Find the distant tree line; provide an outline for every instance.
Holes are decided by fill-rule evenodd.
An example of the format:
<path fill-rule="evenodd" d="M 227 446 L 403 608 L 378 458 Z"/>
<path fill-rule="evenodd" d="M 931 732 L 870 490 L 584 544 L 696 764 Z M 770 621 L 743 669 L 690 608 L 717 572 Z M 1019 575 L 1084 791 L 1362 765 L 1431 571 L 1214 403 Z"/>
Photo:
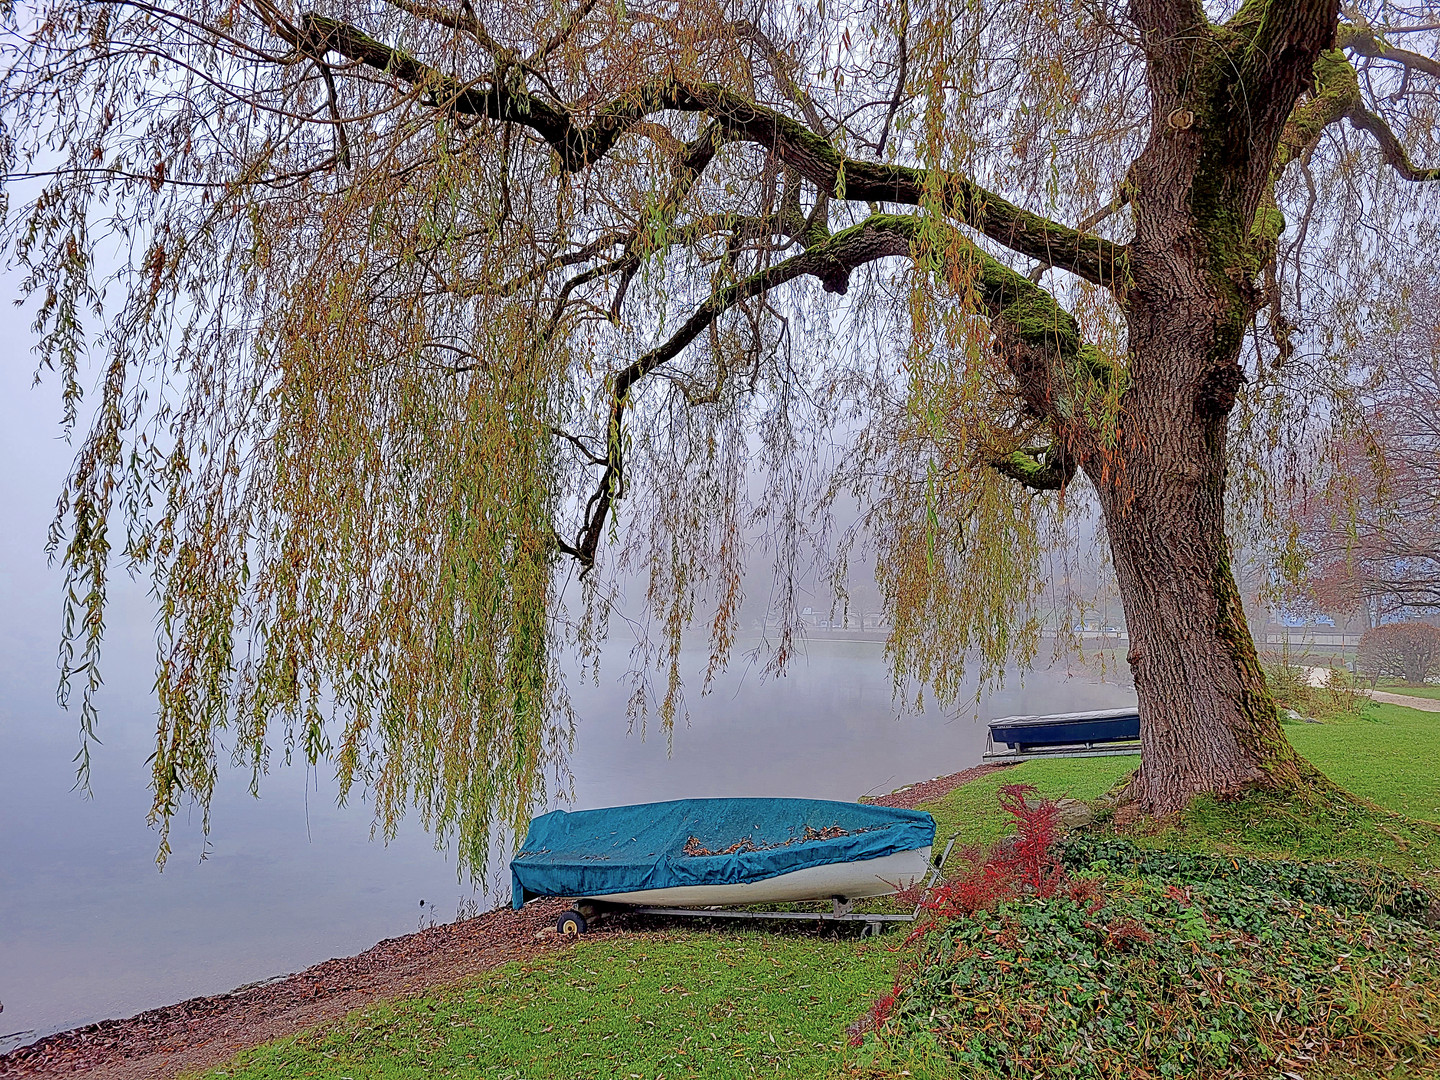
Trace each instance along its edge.
<path fill-rule="evenodd" d="M 1299 607 L 1347 616 L 1363 614 L 1370 625 L 1440 612 L 1440 283 L 1432 277 L 1402 294 L 1395 326 L 1374 328 L 1362 336 L 1351 361 L 1358 387 L 1348 409 L 1338 410 L 1322 473 L 1302 484 L 1294 501 L 1287 601 Z"/>
<path fill-rule="evenodd" d="M 1379 678 L 1398 678 L 1411 685 L 1422 685 L 1440 665 L 1440 627 L 1417 621 L 1386 623 L 1370 629 L 1362 638 L 1357 651 L 1357 670 L 1373 681 Z"/>

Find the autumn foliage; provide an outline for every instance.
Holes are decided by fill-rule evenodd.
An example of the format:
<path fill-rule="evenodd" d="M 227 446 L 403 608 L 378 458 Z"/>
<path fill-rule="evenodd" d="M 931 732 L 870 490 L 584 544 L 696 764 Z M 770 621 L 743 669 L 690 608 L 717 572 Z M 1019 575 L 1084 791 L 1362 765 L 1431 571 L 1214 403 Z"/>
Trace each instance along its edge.
<path fill-rule="evenodd" d="M 45 0 L 0 4 L 1 247 L 29 301 L 37 365 L 56 385 L 76 451 L 48 541 L 61 571 L 60 696 L 76 692 L 82 783 L 96 738 L 107 596 L 116 569 L 152 579 L 158 641 L 151 819 L 160 830 L 192 803 L 202 824 L 228 755 L 260 782 L 281 747 L 371 806 L 385 836 L 411 811 L 477 875 L 501 834 L 563 789 L 576 726 L 565 673 L 592 679 L 613 625 L 641 631 L 630 657 L 630 719 L 671 729 L 684 714 L 684 638 L 709 623 L 709 679 L 735 654 L 750 568 L 770 573 L 774 615 L 754 653 L 778 673 L 797 655 L 807 574 L 833 561 L 838 510 L 852 499 L 891 633 L 890 659 L 899 700 L 953 702 L 1041 649 L 1043 542 L 1082 493 L 1095 498 L 1122 593 L 1145 725 L 1133 794 L 1141 812 L 1170 814 L 1199 794 L 1302 783 L 1252 651 L 1230 566 L 1226 492 L 1308 440 L 1339 394 L 1328 342 L 1372 316 L 1381 283 L 1435 263 L 1437 3 L 1318 0 L 835 3 L 396 0 Z"/>
<path fill-rule="evenodd" d="M 1362 636 L 1357 652 L 1357 668 L 1369 678 L 1389 677 L 1399 678 L 1410 684 L 1422 684 L 1440 663 L 1440 628 L 1430 624 L 1416 621 L 1383 624 L 1368 631 Z"/>
<path fill-rule="evenodd" d="M 921 902 L 922 910 L 932 917 L 919 925 L 911 936 L 912 940 L 926 933 L 936 920 L 965 916 L 1020 896 L 1052 897 L 1067 891 L 1078 900 L 1090 901 L 1092 882 L 1071 880 L 1054 849 L 1058 834 L 1058 810 L 1055 801 L 1038 797 L 1034 786 L 1014 784 L 1003 787 L 998 795 L 1001 807 L 1016 820 L 1017 832 L 986 853 L 975 847 L 960 853 L 968 868 L 959 876 L 946 880 Z"/>

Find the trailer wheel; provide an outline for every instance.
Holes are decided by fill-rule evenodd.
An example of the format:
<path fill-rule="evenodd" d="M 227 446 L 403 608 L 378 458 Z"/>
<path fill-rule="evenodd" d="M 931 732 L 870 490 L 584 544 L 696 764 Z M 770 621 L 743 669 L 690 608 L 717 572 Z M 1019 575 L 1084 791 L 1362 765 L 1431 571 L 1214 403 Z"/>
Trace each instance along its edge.
<path fill-rule="evenodd" d="M 572 909 L 561 915 L 557 923 L 557 932 L 564 937 L 578 937 L 586 931 L 587 925 L 585 917 L 578 911 Z"/>

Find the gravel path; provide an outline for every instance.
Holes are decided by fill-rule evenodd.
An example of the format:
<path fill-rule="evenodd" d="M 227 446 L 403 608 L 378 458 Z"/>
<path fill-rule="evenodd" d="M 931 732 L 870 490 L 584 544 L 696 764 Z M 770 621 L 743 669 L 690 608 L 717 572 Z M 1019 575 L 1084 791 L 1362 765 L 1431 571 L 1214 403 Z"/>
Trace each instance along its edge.
<path fill-rule="evenodd" d="M 1367 691 L 1371 699 L 1384 703 L 1392 704 L 1430 712 L 1440 712 L 1440 700 L 1410 696 L 1402 694 L 1375 690 Z"/>
<path fill-rule="evenodd" d="M 999 770 L 1011 767 L 1008 763 L 980 765 L 952 774 L 905 786 L 885 796 L 867 797 L 861 800 L 867 804 L 914 810 L 919 804 L 940 798 L 959 786 Z"/>

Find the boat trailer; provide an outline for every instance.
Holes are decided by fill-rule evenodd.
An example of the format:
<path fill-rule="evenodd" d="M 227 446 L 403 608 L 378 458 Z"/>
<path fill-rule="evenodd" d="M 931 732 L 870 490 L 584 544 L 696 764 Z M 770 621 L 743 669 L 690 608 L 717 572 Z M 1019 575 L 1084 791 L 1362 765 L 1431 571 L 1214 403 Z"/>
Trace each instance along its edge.
<path fill-rule="evenodd" d="M 758 911 L 730 906 L 690 907 L 669 907 L 606 902 L 601 898 L 588 898 L 577 901 L 557 919 L 556 929 L 562 936 L 577 937 L 608 910 L 621 910 L 636 914 L 714 918 L 840 922 L 862 922 L 861 936 L 878 936 L 889 923 L 913 923 L 918 919 L 923 906 L 923 894 L 934 887 L 959 835 L 958 831 L 950 836 L 940 857 L 933 860 L 922 886 L 922 899 L 909 914 L 853 912 L 854 900 L 837 897 L 831 898 L 831 911 Z"/>

